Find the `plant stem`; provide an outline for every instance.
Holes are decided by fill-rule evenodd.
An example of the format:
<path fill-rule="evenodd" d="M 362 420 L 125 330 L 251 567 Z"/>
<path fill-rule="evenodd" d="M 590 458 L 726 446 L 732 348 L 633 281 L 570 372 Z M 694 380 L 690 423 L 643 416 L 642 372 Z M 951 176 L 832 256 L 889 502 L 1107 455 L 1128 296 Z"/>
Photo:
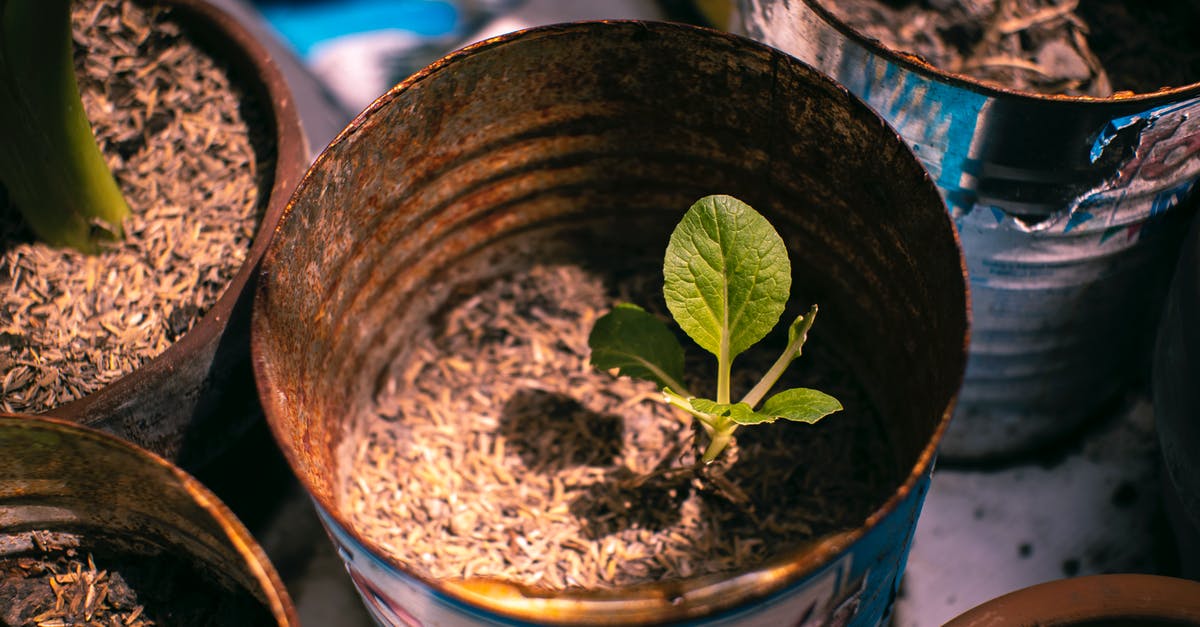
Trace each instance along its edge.
<path fill-rule="evenodd" d="M 0 176 L 13 202 L 37 236 L 52 245 L 73 247 L 86 252 L 97 252 L 101 240 L 121 237 L 121 223 L 130 211 L 95 141 L 81 101 L 74 71 L 69 0 L 0 0 L 0 138 Z"/>
<path fill-rule="evenodd" d="M 717 393 L 716 402 L 723 404 L 729 404 L 731 400 L 731 369 L 732 359 L 729 354 L 728 340 L 726 337 L 722 342 L 718 359 L 718 370 Z"/>
<path fill-rule="evenodd" d="M 705 464 L 711 463 L 724 450 L 731 440 L 733 433 L 736 430 L 737 424 L 732 424 L 723 428 L 719 428 L 710 433 L 710 442 L 703 454 L 701 461 Z"/>
<path fill-rule="evenodd" d="M 787 368 L 800 354 L 818 310 L 817 306 L 813 305 L 808 312 L 793 324 L 790 330 L 789 344 L 763 377 L 745 396 L 742 401 L 755 409 L 779 379 Z"/>
<path fill-rule="evenodd" d="M 711 433 L 711 428 L 712 417 L 707 414 L 696 411 L 691 405 L 687 398 L 680 395 L 669 389 L 664 389 L 663 392 L 665 401 L 669 404 L 685 411 L 700 420 L 701 424 Z"/>

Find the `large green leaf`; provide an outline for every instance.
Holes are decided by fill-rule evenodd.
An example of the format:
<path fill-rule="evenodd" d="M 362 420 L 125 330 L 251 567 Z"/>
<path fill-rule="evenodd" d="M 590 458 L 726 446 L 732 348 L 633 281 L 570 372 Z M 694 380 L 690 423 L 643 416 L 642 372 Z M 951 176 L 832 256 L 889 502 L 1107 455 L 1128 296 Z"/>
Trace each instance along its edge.
<path fill-rule="evenodd" d="M 844 408 L 836 398 L 818 390 L 806 388 L 793 388 L 781 392 L 768 398 L 756 413 L 767 418 L 755 422 L 773 422 L 777 419 L 784 419 L 798 422 L 815 423 L 826 416 Z"/>
<path fill-rule="evenodd" d="M 676 337 L 662 321 L 636 305 L 628 304 L 619 304 L 595 322 L 588 339 L 592 365 L 603 370 L 617 368 L 622 375 L 654 381 L 664 388 L 683 389 L 680 383 L 683 377 L 684 355 L 683 349 Z"/>
<path fill-rule="evenodd" d="M 749 425 L 774 422 L 779 418 L 798 422 L 815 423 L 822 418 L 844 408 L 837 399 L 820 391 L 806 388 L 794 388 L 779 393 L 768 399 L 759 410 L 755 410 L 748 404 L 743 402 L 724 404 L 701 398 L 689 399 L 691 406 L 699 413 L 725 418 L 739 425 Z"/>
<path fill-rule="evenodd" d="M 746 204 L 730 196 L 705 196 L 692 206 L 672 233 L 664 261 L 664 297 L 675 320 L 694 341 L 726 363 L 764 337 L 776 324 L 784 309 L 791 285 L 790 264 L 783 240 L 763 216 Z"/>

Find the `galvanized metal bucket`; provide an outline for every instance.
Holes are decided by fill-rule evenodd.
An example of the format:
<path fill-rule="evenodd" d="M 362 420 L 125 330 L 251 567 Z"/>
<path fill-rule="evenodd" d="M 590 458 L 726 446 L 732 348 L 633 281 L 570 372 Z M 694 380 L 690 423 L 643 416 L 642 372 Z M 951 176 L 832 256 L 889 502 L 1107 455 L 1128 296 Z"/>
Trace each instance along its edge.
<path fill-rule="evenodd" d="M 1200 579 L 1200 461 L 1196 454 L 1200 443 L 1200 329 L 1197 325 L 1200 320 L 1200 220 L 1195 220 L 1179 259 L 1164 310 L 1158 334 L 1154 361 L 1152 386 L 1156 426 L 1163 461 L 1166 511 L 1175 531 L 1182 576 Z"/>
<path fill-rule="evenodd" d="M 942 447 L 943 458 L 971 460 L 993 459 L 1030 451 L 1074 431 L 1123 392 L 1145 358 L 1185 212 L 1175 209 L 1189 196 L 1200 172 L 1200 83 L 1142 95 L 1105 98 L 1049 96 L 1005 90 L 947 72 L 860 35 L 828 12 L 819 0 L 739 0 L 740 31 L 798 57 L 842 83 L 894 125 L 933 176 L 958 227 L 971 282 L 973 317 L 970 357 L 959 405 Z"/>
<path fill-rule="evenodd" d="M 202 591 L 203 611 L 220 624 L 297 626 L 298 620 L 287 592 L 265 554 L 245 528 L 215 496 L 194 479 L 165 460 L 113 436 L 59 420 L 31 416 L 0 414 L 0 560 L 31 558 L 53 551 L 71 551 L 79 560 L 94 554 L 99 568 L 105 568 L 106 559 L 135 563 L 144 560 L 169 559 L 173 567 L 155 573 L 178 578 L 173 592 L 181 597 L 190 597 L 193 611 L 197 602 L 192 586 Z M 182 611 L 177 597 L 156 599 L 156 613 Z"/>
<path fill-rule="evenodd" d="M 819 73 L 777 51 L 740 37 L 677 24 L 599 21 L 540 28 L 495 38 L 456 52 L 411 77 L 375 102 L 326 149 L 298 187 L 265 260 L 252 319 L 252 349 L 258 386 L 269 422 L 292 467 L 312 496 L 368 607 L 386 625 L 649 624 L 674 621 L 728 625 L 790 624 L 843 611 L 855 625 L 876 625 L 888 615 L 929 478 L 936 446 L 952 407 L 966 359 L 967 304 L 964 271 L 951 222 L 932 182 L 897 135 L 862 103 Z M 587 263 L 619 251 L 662 251 L 673 226 L 695 198 L 719 191 L 740 197 L 771 218 L 793 251 L 793 281 L 822 303 L 822 336 L 836 346 L 879 409 L 897 460 L 895 490 L 861 525 L 783 554 L 754 571 L 599 592 L 541 592 L 494 581 L 431 580 L 407 568 L 353 527 L 338 506 L 339 451 L 358 416 L 372 408 L 377 387 L 430 328 L 444 302 L 481 281 L 549 259 Z"/>

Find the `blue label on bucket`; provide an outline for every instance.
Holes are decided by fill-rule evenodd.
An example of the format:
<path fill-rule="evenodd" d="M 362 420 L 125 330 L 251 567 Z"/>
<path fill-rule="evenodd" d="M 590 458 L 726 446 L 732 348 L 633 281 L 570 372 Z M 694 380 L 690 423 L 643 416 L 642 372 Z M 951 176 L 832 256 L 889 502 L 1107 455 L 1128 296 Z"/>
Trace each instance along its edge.
<path fill-rule="evenodd" d="M 952 215 L 958 216 L 973 209 L 976 197 L 973 187 L 973 161 L 970 154 L 979 114 L 988 99 L 979 94 L 928 81 L 861 48 L 856 53 L 847 53 L 842 56 L 837 76 L 847 88 L 880 112 L 901 132 L 942 192 Z"/>
<path fill-rule="evenodd" d="M 746 627 L 765 625 L 795 625 L 799 626 L 840 625 L 871 627 L 886 624 L 890 617 L 918 518 L 930 481 L 928 468 L 907 496 L 889 513 L 848 548 L 817 571 L 770 596 L 716 615 L 689 620 L 679 624 L 701 626 Z M 401 571 L 365 547 L 336 524 L 318 505 L 318 513 L 344 561 L 348 572 L 364 603 L 376 622 L 385 626 L 409 627 L 447 625 L 512 626 L 534 624 L 501 615 L 442 592 Z M 571 615 L 576 619 L 597 622 L 595 616 Z"/>

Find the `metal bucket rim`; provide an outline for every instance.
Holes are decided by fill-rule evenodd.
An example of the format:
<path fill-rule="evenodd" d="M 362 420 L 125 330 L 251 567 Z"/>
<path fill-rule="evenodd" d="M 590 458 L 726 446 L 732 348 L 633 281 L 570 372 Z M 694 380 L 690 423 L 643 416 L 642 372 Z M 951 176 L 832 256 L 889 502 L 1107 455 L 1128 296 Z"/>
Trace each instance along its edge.
<path fill-rule="evenodd" d="M 864 35 L 831 13 L 824 5 L 831 0 L 802 0 L 805 4 L 823 20 L 853 41 L 872 53 L 931 80 L 990 97 L 1000 97 L 1044 103 L 1058 103 L 1078 105 L 1143 105 L 1150 107 L 1200 96 L 1200 81 L 1178 86 L 1166 87 L 1150 92 L 1120 92 L 1106 97 L 1060 94 L 1048 94 L 1005 87 L 995 82 L 984 81 L 965 74 L 952 72 L 939 68 L 918 55 L 886 46 L 878 40 Z"/>
<path fill-rule="evenodd" d="M 687 619 L 662 591 L 662 583 L 650 583 L 609 590 L 571 590 L 549 593 L 506 582 L 502 586 L 519 594 L 501 599 L 473 593 L 463 587 L 415 573 L 348 524 L 332 500 L 317 493 L 307 475 L 297 471 L 301 466 L 278 415 L 264 340 L 270 327 L 263 304 L 268 298 L 269 275 L 279 260 L 281 241 L 276 236 L 269 247 L 261 265 L 251 322 L 251 354 L 254 376 L 268 424 L 288 463 L 317 508 L 351 539 L 371 552 L 371 558 L 423 585 L 435 595 L 511 619 L 544 622 L 554 620 L 541 613 L 547 607 L 565 611 L 568 624 L 580 624 L 580 616 L 601 616 L 615 601 L 653 604 L 651 621 Z M 802 67 L 814 80 L 826 83 L 878 121 L 880 127 L 919 165 L 917 157 L 896 130 L 857 96 L 804 61 L 742 35 L 695 25 L 654 20 L 620 19 L 565 22 L 522 29 L 476 42 L 443 56 L 392 87 L 355 116 L 318 155 L 293 192 L 276 227 L 276 235 L 282 230 L 318 170 L 322 168 L 337 148 L 370 128 L 375 112 L 386 107 L 407 90 L 473 56 L 501 46 L 518 45 L 527 38 L 590 31 L 609 26 L 635 26 L 649 30 L 684 31 L 754 49 Z M 736 580 L 766 578 L 772 585 L 734 589 L 735 597 L 725 593 L 719 606 L 710 608 L 714 613 L 728 612 L 785 591 L 836 560 L 898 509 L 932 468 L 938 447 L 953 414 L 958 395 L 956 386 L 925 444 L 903 481 L 857 528 L 795 548 L 750 571 L 684 580 L 678 588 L 690 594 L 724 592 Z M 958 270 L 963 282 L 964 335 L 960 350 L 962 367 L 957 376 L 959 386 L 964 373 L 970 329 L 970 287 L 958 232 L 943 204 L 940 214 L 958 252 Z M 919 167 L 935 198 L 941 199 L 927 171 Z M 538 611 L 521 605 L 530 598 L 546 604 Z"/>
<path fill-rule="evenodd" d="M 52 416 L 20 414 L 0 412 L 0 430 L 17 429 L 45 431 L 74 438 L 86 439 L 135 459 L 140 464 L 159 468 L 174 476 L 192 501 L 216 521 L 258 584 L 271 613 L 279 625 L 298 625 L 299 621 L 292 601 L 278 573 L 257 541 L 225 503 L 198 480 L 182 469 L 155 453 L 117 436 L 85 425 Z"/>

